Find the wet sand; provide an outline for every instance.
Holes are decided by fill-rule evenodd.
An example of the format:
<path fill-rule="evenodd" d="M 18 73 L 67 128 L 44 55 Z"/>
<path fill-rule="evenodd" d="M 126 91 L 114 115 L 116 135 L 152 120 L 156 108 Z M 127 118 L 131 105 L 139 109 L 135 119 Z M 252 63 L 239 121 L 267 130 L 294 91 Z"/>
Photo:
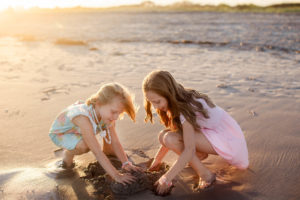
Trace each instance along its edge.
<path fill-rule="evenodd" d="M 155 196 L 152 191 L 146 190 L 130 195 L 126 199 L 244 199 L 255 200 L 270 199 L 283 200 L 300 198 L 300 159 L 300 122 L 300 73 L 299 69 L 300 59 L 297 43 L 297 24 L 293 15 L 216 14 L 204 13 L 199 17 L 213 20 L 211 24 L 224 24 L 214 34 L 208 31 L 212 28 L 207 22 L 203 27 L 207 32 L 198 34 L 206 39 L 196 37 L 199 31 L 196 26 L 189 26 L 190 19 L 197 19 L 196 14 L 138 14 L 143 23 L 130 23 L 135 14 L 117 16 L 106 14 L 97 18 L 104 24 L 96 32 L 85 31 L 94 30 L 93 15 L 75 16 L 42 16 L 41 21 L 30 15 L 27 20 L 34 22 L 26 24 L 19 15 L 6 26 L 7 30 L 0 26 L 0 89 L 1 93 L 0 104 L 0 199 L 86 199 L 93 198 L 94 188 L 81 178 L 85 175 L 83 169 L 95 160 L 91 153 L 75 158 L 76 166 L 75 176 L 67 178 L 56 178 L 48 174 L 49 165 L 61 158 L 53 154 L 57 148 L 48 138 L 48 131 L 55 117 L 62 109 L 80 99 L 84 100 L 99 89 L 101 84 L 116 81 L 126 85 L 136 98 L 136 102 L 140 107 L 137 116 L 137 123 L 132 123 L 127 116 L 117 123 L 117 132 L 126 152 L 135 163 L 141 163 L 154 156 L 159 146 L 157 135 L 162 128 L 157 117 L 153 125 L 144 123 L 143 97 L 141 86 L 143 78 L 154 69 L 161 69 L 170 71 L 178 81 L 187 87 L 191 87 L 209 95 L 215 103 L 230 113 L 240 125 L 245 135 L 249 151 L 250 167 L 244 171 L 236 169 L 217 156 L 210 156 L 203 163 L 217 174 L 218 181 L 211 190 L 194 193 L 192 189 L 198 178 L 188 166 L 176 177 L 177 181 L 171 195 L 164 197 Z M 86 35 L 84 41 L 74 31 L 71 21 L 87 25 L 82 30 Z M 251 35 L 239 19 L 245 20 L 250 18 L 262 30 L 251 29 Z M 284 32 L 293 36 L 280 39 L 281 33 L 272 35 L 282 23 Z M 170 151 L 164 161 L 170 166 L 178 157 Z M 183 20 L 177 27 L 180 33 L 174 34 L 173 26 L 168 26 L 173 19 Z M 249 41 L 245 43 L 235 42 L 235 38 L 240 38 L 231 27 L 242 31 L 242 38 Z M 187 42 L 167 42 L 174 41 L 190 40 L 188 33 L 189 28 L 196 30 L 191 37 L 198 44 Z M 107 18 L 109 22 L 118 19 L 125 20 L 126 27 L 134 27 L 130 29 L 122 28 L 123 20 L 117 24 L 103 23 Z M 257 37 L 262 47 L 275 41 L 271 48 L 260 48 L 255 43 Z M 152 26 L 151 19 L 162 19 L 160 26 Z M 223 45 L 223 41 L 214 41 L 215 38 L 222 38 L 223 34 L 230 42 Z M 202 40 L 212 41 L 216 45 L 200 44 Z M 102 39 L 94 40 L 97 34 L 105 32 Z M 43 25 L 53 19 L 58 23 Z M 91 24 L 82 21 L 86 16 Z M 144 24 L 154 29 L 143 29 Z M 213 21 L 225 17 L 225 21 Z M 5 18 L 1 18 L 0 24 L 4 24 Z M 148 30 L 147 35 L 140 30 Z M 273 47 L 283 47 L 291 51 Z M 132 37 L 128 32 L 135 33 Z M 140 38 L 145 35 L 150 38 Z M 160 27 L 167 27 L 166 31 Z"/>
<path fill-rule="evenodd" d="M 113 165 L 122 173 L 129 173 L 136 178 L 134 182 L 124 185 L 113 180 L 111 178 L 105 171 L 97 161 L 90 163 L 87 167 L 83 169 L 85 175 L 81 177 L 83 179 L 89 184 L 93 186 L 94 190 L 94 195 L 101 198 L 120 199 L 128 198 L 133 195 L 144 191 L 149 190 L 153 192 L 153 194 L 157 195 L 154 185 L 157 180 L 169 169 L 169 166 L 164 163 L 161 164 L 160 168 L 156 171 L 148 171 L 147 169 L 150 165 L 153 159 L 151 159 L 141 163 L 136 163 L 136 165 L 140 167 L 143 171 L 133 171 L 129 172 L 125 170 L 121 169 L 121 162 L 117 158 L 113 157 L 109 157 Z M 171 191 L 174 187 L 171 187 L 170 190 L 163 195 L 164 196 L 170 195 Z"/>
<path fill-rule="evenodd" d="M 300 195 L 298 190 L 299 186 L 299 177 L 298 173 L 299 167 L 299 141 L 297 135 L 300 127 L 296 122 L 299 118 L 298 107 L 288 100 L 283 101 L 279 100 L 268 100 L 258 103 L 257 99 L 249 100 L 248 104 L 241 106 L 240 109 L 233 108 L 233 113 L 241 123 L 244 130 L 248 144 L 250 160 L 250 165 L 248 170 L 244 171 L 238 170 L 226 163 L 219 157 L 210 155 L 204 162 L 212 171 L 216 173 L 218 178 L 217 182 L 211 190 L 196 193 L 192 191 L 193 185 L 197 183 L 197 179 L 196 175 L 191 168 L 185 168 L 176 179 L 177 181 L 171 195 L 166 197 L 159 197 L 154 195 L 152 191 L 146 190 L 127 197 L 127 199 L 197 199 L 201 198 L 216 199 L 297 199 Z M 6 159 L 7 163 L 16 163 L 13 168 L 1 170 L 0 179 L 1 190 L 0 197 L 3 199 L 13 199 L 17 198 L 32 199 L 38 197 L 38 199 L 61 199 L 62 195 L 65 199 L 84 199 L 93 197 L 94 189 L 79 177 L 84 175 L 81 170 L 94 160 L 92 155 L 81 156 L 76 159 L 79 174 L 72 178 L 62 179 L 57 179 L 47 176 L 47 165 L 57 158 L 51 155 L 51 150 L 48 157 L 40 161 L 37 160 L 33 163 L 20 164 L 11 159 Z M 150 127 L 144 124 L 128 126 L 129 118 L 119 123 L 125 133 L 132 133 L 131 136 L 121 137 L 123 141 L 127 141 L 124 145 L 129 156 L 137 163 L 144 161 L 155 154 L 157 143 L 150 144 L 146 141 L 156 137 L 156 133 L 160 127 L 157 123 Z M 137 143 L 138 139 L 132 135 L 143 130 L 144 139 L 141 143 Z M 166 160 L 170 165 L 177 158 L 175 154 L 169 153 Z M 10 168 L 3 161 L 3 167 Z M 52 153 L 55 148 L 51 144 L 47 144 L 52 147 Z M 29 167 L 25 168 L 20 168 L 21 165 Z M 250 110 L 254 110 L 256 115 L 253 114 Z M 45 144 L 50 143 L 45 139 Z M 130 141 L 126 137 L 132 138 Z M 143 151 L 136 151 L 140 149 Z"/>

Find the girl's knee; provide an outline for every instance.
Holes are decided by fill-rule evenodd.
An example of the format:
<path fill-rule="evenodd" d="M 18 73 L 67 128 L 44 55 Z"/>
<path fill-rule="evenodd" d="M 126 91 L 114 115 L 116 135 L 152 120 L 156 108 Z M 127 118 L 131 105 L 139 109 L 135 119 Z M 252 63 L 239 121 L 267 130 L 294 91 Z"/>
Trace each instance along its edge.
<path fill-rule="evenodd" d="M 82 140 L 76 145 L 76 148 L 75 148 L 78 154 L 81 154 L 89 152 L 89 149 L 85 142 Z"/>
<path fill-rule="evenodd" d="M 177 145 L 181 145 L 182 141 L 182 140 L 181 136 L 177 133 L 173 132 L 168 132 L 164 135 L 163 140 L 163 142 L 165 146 L 171 149 L 174 149 L 172 148 L 179 146 Z"/>
<path fill-rule="evenodd" d="M 161 144 L 165 146 L 163 139 L 165 135 L 169 130 L 165 129 L 166 130 L 163 130 L 159 133 L 158 138 L 158 139 L 160 143 Z"/>

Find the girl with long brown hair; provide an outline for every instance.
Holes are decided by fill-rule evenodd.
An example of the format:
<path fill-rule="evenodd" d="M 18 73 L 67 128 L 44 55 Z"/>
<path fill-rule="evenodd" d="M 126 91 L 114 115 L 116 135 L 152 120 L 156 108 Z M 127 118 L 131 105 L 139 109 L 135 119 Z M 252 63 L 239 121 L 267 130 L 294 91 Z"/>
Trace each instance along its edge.
<path fill-rule="evenodd" d="M 237 123 L 228 113 L 218 106 L 217 107 L 207 95 L 200 93 L 195 90 L 186 88 L 176 81 L 169 72 L 157 70 L 152 72 L 146 76 L 143 82 L 143 89 L 145 100 L 145 105 L 146 115 L 145 122 L 149 121 L 153 122 L 152 107 L 154 107 L 166 129 L 159 133 L 159 140 L 161 145 L 150 167 L 150 170 L 156 170 L 160 164 L 163 158 L 169 150 L 176 153 L 180 156 L 167 173 L 162 176 L 156 184 L 158 193 L 163 194 L 167 191 L 176 175 L 189 163 L 199 176 L 199 180 L 198 189 L 203 189 L 209 187 L 216 179 L 216 175 L 203 165 L 201 161 L 211 154 L 219 155 L 231 164 L 241 169 L 245 169 L 249 166 L 247 145 L 242 131 L 240 127 Z"/>

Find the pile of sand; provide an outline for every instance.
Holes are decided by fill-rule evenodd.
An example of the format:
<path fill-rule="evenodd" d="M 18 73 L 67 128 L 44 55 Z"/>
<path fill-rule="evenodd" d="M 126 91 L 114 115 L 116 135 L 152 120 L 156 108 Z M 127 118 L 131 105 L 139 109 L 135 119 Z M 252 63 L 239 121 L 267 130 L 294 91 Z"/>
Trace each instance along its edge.
<path fill-rule="evenodd" d="M 146 190 L 152 190 L 155 194 L 155 189 L 154 184 L 169 168 L 168 164 L 162 163 L 159 170 L 154 172 L 147 170 L 147 168 L 153 159 L 146 162 L 138 164 L 144 171 L 140 172 L 130 171 L 132 172 L 127 172 L 121 168 L 121 162 L 115 159 L 110 159 L 113 165 L 119 170 L 123 173 L 131 173 L 137 180 L 133 183 L 124 185 L 113 180 L 111 178 L 105 171 L 97 161 L 91 163 L 84 169 L 85 175 L 81 177 L 94 187 L 95 191 L 95 195 L 101 198 L 111 199 L 120 198 L 127 196 Z M 165 194 L 166 195 L 170 194 L 172 188 Z"/>

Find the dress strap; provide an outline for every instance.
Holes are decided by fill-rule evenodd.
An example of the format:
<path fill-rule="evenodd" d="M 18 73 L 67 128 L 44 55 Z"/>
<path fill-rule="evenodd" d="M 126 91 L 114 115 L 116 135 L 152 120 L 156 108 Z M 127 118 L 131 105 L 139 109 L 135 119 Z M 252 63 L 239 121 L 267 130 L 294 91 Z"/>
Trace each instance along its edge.
<path fill-rule="evenodd" d="M 108 138 L 107 137 L 103 137 L 105 141 L 109 144 L 111 144 L 111 137 L 109 129 L 106 129 L 107 134 Z"/>
<path fill-rule="evenodd" d="M 101 120 L 99 123 L 99 121 L 94 108 L 92 108 L 95 121 L 96 121 L 97 128 L 96 131 L 99 132 L 100 132 L 100 136 L 109 144 L 111 144 L 111 137 L 109 129 L 107 128 L 105 123 Z M 107 137 L 108 135 L 108 139 Z"/>
<path fill-rule="evenodd" d="M 92 106 L 93 115 L 97 125 L 99 124 L 99 121 L 94 108 Z"/>

